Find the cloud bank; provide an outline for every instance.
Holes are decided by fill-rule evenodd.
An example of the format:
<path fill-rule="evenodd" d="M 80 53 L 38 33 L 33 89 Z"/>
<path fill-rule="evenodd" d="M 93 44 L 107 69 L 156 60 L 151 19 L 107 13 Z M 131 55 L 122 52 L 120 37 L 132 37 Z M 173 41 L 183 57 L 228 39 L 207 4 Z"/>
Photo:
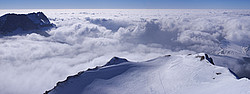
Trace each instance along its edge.
<path fill-rule="evenodd" d="M 167 54 L 183 54 L 204 52 L 215 55 L 224 56 L 233 59 L 232 62 L 223 61 L 218 56 L 218 65 L 229 67 L 240 72 L 245 71 L 249 72 L 249 60 L 242 57 L 249 57 L 250 53 L 250 11 L 248 10 L 42 10 L 52 23 L 56 24 L 57 27 L 47 32 L 52 36 L 48 37 L 41 36 L 37 34 L 31 34 L 24 36 L 19 36 L 5 37 L 0 39 L 0 94 L 32 94 L 41 93 L 52 88 L 58 81 L 63 80 L 68 76 L 76 73 L 82 70 L 100 65 L 104 65 L 110 59 L 114 56 L 124 57 L 131 61 L 143 61 Z M 7 12 L 24 13 L 36 10 L 1 10 L 0 13 L 2 15 Z"/>

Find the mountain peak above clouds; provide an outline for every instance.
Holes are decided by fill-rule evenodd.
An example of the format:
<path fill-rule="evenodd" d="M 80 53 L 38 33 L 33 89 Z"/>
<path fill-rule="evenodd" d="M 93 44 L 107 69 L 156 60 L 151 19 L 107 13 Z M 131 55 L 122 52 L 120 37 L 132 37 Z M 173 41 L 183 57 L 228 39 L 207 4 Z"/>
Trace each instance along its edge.
<path fill-rule="evenodd" d="M 244 94 L 249 93 L 250 81 L 244 78 L 239 80 L 234 77 L 227 68 L 217 66 L 212 64 L 206 58 L 204 60 L 205 54 L 201 53 L 202 54 L 186 55 L 178 55 L 159 57 L 158 58 L 143 62 L 130 62 L 125 59 L 123 59 L 116 57 L 112 58 L 106 65 L 90 70 L 85 71 L 80 74 L 73 76 L 62 82 L 56 86 L 51 90 L 46 92 L 45 94 L 98 94 L 117 94 L 119 91 L 119 94 L 130 94 L 128 93 L 137 94 L 151 93 L 164 94 L 180 94 L 184 93 L 193 94 L 198 94 L 205 93 L 210 94 L 216 93 L 221 94 L 226 93 L 233 94 L 238 92 L 242 92 Z M 114 67 L 113 64 L 117 64 Z"/>
<path fill-rule="evenodd" d="M 113 57 L 109 62 L 104 65 L 105 66 L 107 66 L 114 65 L 126 62 L 130 62 L 126 59 L 117 57 Z"/>
<path fill-rule="evenodd" d="M 6 14 L 0 17 L 0 35 L 6 36 L 13 35 L 20 35 L 32 33 L 37 33 L 43 35 L 49 35 L 44 32 L 47 29 L 55 26 L 54 24 L 50 23 L 49 19 L 45 16 L 43 12 L 36 12 L 38 13 L 21 14 Z M 32 30 L 39 31 L 41 33 L 32 31 Z"/>

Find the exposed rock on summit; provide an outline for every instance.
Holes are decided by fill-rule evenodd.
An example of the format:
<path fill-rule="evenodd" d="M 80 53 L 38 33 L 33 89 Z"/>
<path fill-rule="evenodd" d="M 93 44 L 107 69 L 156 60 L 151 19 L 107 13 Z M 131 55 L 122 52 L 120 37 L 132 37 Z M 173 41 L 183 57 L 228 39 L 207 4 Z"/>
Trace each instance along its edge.
<path fill-rule="evenodd" d="M 50 23 L 49 19 L 41 12 L 36 12 L 38 13 L 21 14 L 6 14 L 0 17 L 0 35 L 19 35 L 33 33 L 39 33 L 36 31 L 40 31 L 40 33 L 39 34 L 52 27 L 55 26 L 54 24 Z M 36 30 L 35 32 L 31 30 Z"/>

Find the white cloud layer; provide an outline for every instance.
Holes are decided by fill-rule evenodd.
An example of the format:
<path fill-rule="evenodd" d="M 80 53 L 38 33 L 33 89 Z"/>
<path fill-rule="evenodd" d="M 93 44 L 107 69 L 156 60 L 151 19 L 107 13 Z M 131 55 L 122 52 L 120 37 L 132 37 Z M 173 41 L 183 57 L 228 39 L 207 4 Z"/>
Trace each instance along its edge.
<path fill-rule="evenodd" d="M 82 70 L 99 65 L 103 65 L 114 56 L 124 57 L 132 61 L 143 61 L 167 54 L 185 54 L 190 53 L 203 52 L 216 55 L 227 56 L 236 58 L 234 64 L 222 62 L 218 62 L 218 65 L 232 67 L 240 72 L 243 64 L 244 70 L 249 72 L 249 64 L 236 61 L 243 57 L 249 57 L 250 53 L 250 11 L 248 10 L 41 10 L 47 15 L 51 22 L 56 24 L 58 27 L 47 32 L 52 36 L 48 37 L 41 36 L 37 34 L 31 34 L 24 36 L 16 36 L 1 38 L 0 43 L 0 94 L 34 94 L 41 93 L 52 88 L 59 80 L 63 80 L 68 76 L 76 73 Z M 22 13 L 26 13 L 38 10 L 1 10 L 0 13 L 2 15 L 7 12 Z"/>

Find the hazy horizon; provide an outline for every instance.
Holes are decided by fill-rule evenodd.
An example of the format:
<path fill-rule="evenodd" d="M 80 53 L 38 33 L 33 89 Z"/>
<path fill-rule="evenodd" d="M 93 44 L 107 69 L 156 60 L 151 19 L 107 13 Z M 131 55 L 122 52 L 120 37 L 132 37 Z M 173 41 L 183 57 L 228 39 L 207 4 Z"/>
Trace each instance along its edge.
<path fill-rule="evenodd" d="M 59 1 L 53 0 L 24 0 L 26 1 L 18 0 L 7 0 L 5 1 L 1 1 L 0 5 L 0 9 L 250 9 L 250 1 L 248 0 L 188 0 L 190 1 L 184 0 L 135 0 L 137 1 L 131 0 L 127 0 L 123 1 L 119 0 L 104 0 L 106 1 L 100 0 L 63 0 Z"/>

